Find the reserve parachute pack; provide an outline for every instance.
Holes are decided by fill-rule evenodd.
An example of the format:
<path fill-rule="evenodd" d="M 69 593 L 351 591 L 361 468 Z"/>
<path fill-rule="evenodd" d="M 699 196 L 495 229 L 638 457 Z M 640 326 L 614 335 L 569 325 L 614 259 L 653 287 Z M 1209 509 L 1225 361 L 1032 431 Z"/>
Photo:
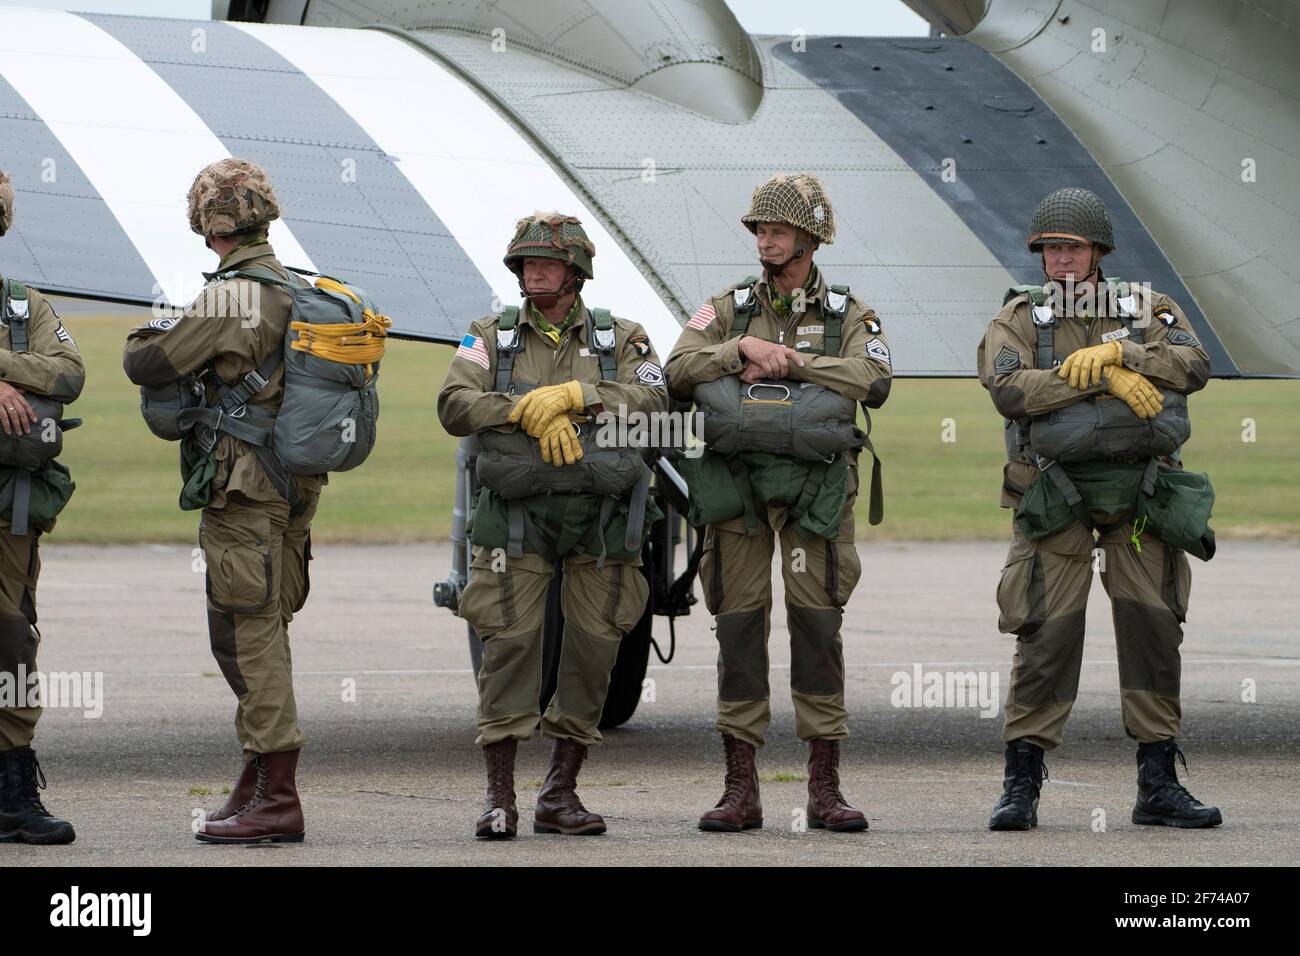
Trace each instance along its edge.
<path fill-rule="evenodd" d="M 1039 467 L 1039 475 L 1024 493 L 1013 519 L 1022 536 L 1034 541 L 1060 533 L 1075 523 L 1104 534 L 1128 525 L 1134 545 L 1140 550 L 1140 532 L 1148 527 L 1168 545 L 1208 561 L 1215 553 L 1214 531 L 1208 526 L 1215 497 L 1208 475 L 1164 466 L 1158 458 L 1178 459 L 1179 451 L 1192 434 L 1186 394 L 1160 388 L 1163 409 L 1151 420 L 1140 419 L 1122 400 L 1099 396 L 1020 421 L 1007 421 L 1006 433 L 1009 456 L 1026 452 Z M 1017 286 L 1008 291 L 1004 304 L 1019 294 L 1028 294 L 1036 333 L 1036 368 L 1049 369 L 1059 366 L 1054 353 L 1055 313 L 1047 302 L 1048 290 L 1041 286 Z M 1109 277 L 1105 280 L 1131 341 L 1142 344 L 1144 323 L 1129 284 Z"/>
<path fill-rule="evenodd" d="M 1064 464 L 1103 458 L 1117 459 L 1176 456 L 1178 450 L 1192 435 L 1186 395 L 1162 388 L 1163 408 L 1153 419 L 1141 420 L 1126 403 L 1108 395 L 1086 399 L 1046 414 L 1008 424 L 1006 433 L 1010 455 L 1029 447 L 1033 455 Z M 1050 369 L 1059 366 L 1054 349 L 1054 335 L 1058 321 L 1048 300 L 1048 290 L 1045 286 L 1027 285 L 1010 288 L 1003 304 L 1021 293 L 1030 296 L 1031 316 L 1036 332 L 1036 369 Z M 1130 284 L 1109 277 L 1105 279 L 1111 300 L 1116 303 L 1130 342 L 1142 344 L 1144 322 Z"/>
<path fill-rule="evenodd" d="M 539 443 L 520 426 L 507 431 L 488 429 L 480 432 L 476 469 L 477 480 L 505 503 L 507 553 L 514 558 L 523 554 L 525 542 L 537 553 L 555 557 L 567 552 L 546 543 L 562 537 L 538 509 L 525 506 L 528 499 L 550 496 L 589 496 L 599 500 L 598 513 L 579 515 L 576 511 L 558 523 L 594 532 L 594 540 L 587 539 L 602 566 L 609 554 L 640 553 L 651 473 L 642 450 L 630 446 L 602 447 L 598 441 L 599 427 L 594 421 L 572 423 L 583 454 L 578 462 L 558 466 L 542 461 Z M 514 364 L 525 343 L 518 326 L 519 308 L 513 306 L 504 308 L 497 322 L 497 364 L 493 391 L 522 396 L 539 385 L 514 381 Z M 608 309 L 588 309 L 588 341 L 599 363 L 601 380 L 617 381 L 617 345 L 614 322 Z M 604 536 L 617 512 L 625 516 L 621 548 L 609 549 Z M 491 502 L 483 500 L 475 515 L 478 543 L 485 543 Z M 569 544 L 582 543 L 578 534 Z"/>
<path fill-rule="evenodd" d="M 734 376 L 726 376 L 694 387 L 693 400 L 703 416 L 704 454 L 679 463 L 691 490 L 692 506 L 687 518 L 696 527 L 744 516 L 748 530 L 756 532 L 758 508 L 776 505 L 787 507 L 790 516 L 804 531 L 832 539 L 838 532 L 840 513 L 848 497 L 848 456 L 865 447 L 873 455 L 870 524 L 878 524 L 884 515 L 880 462 L 869 439 L 870 413 L 864 404 L 868 432 L 856 426 L 857 403 L 819 385 L 789 380 L 764 380 L 751 385 Z M 822 311 L 825 326 L 820 351 L 807 353 L 839 355 L 849 288 L 829 285 Z M 743 337 L 758 306 L 752 276 L 733 289 L 734 317 L 727 338 Z"/>
<path fill-rule="evenodd" d="M 15 470 L 3 482 L 0 492 L 0 510 L 9 518 L 12 533 L 21 536 L 27 533 L 29 523 L 40 527 L 49 525 L 66 504 L 75 487 L 66 468 L 54 461 L 62 450 L 64 432 L 80 425 L 81 419 L 63 419 L 64 404 L 48 397 L 26 392 L 25 397 L 38 418 L 26 434 L 0 434 L 0 466 Z M 9 330 L 10 350 L 16 353 L 27 352 L 29 347 L 29 293 L 24 283 L 6 277 L 0 285 L 0 314 Z"/>
<path fill-rule="evenodd" d="M 379 313 L 365 292 L 332 277 L 296 270 L 292 282 L 267 269 L 255 268 L 219 273 L 215 281 L 242 278 L 285 290 L 291 297 L 291 310 L 283 344 L 264 359 L 260 366 L 233 384 L 215 383 L 215 400 L 207 401 L 203 378 L 212 370 L 158 388 L 141 388 L 141 412 L 153 433 L 173 441 L 193 432 L 205 453 L 214 447 L 220 432 L 231 434 L 255 447 L 268 475 L 291 504 L 294 497 L 292 475 L 347 471 L 361 465 L 372 449 L 376 439 L 378 412 L 377 378 L 391 320 Z M 281 363 L 284 367 L 284 390 L 279 410 L 274 414 L 249 403 L 267 384 Z"/>

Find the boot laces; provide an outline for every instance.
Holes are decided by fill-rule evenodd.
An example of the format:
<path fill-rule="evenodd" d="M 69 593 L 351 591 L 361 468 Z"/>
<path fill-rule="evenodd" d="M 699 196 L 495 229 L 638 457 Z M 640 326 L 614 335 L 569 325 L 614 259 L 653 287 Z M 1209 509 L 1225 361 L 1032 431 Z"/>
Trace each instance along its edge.
<path fill-rule="evenodd" d="M 820 756 L 813 770 L 818 779 L 817 791 L 824 802 L 843 805 L 848 805 L 840 789 L 837 762 L 829 751 L 825 751 Z"/>
<path fill-rule="evenodd" d="M 1042 777 L 1040 782 L 1035 782 L 1033 769 L 1035 762 L 1035 755 L 1030 752 L 1018 752 L 1016 754 L 1012 781 L 1008 795 L 1013 797 L 1024 795 L 1031 799 L 1037 796 L 1041 788 L 1041 783 L 1051 779 L 1045 762 L 1041 763 Z"/>
<path fill-rule="evenodd" d="M 18 766 L 20 779 L 18 797 L 20 803 L 33 809 L 43 816 L 52 816 L 40 800 L 39 791 L 47 788 L 47 781 L 34 752 L 20 756 Z"/>
<path fill-rule="evenodd" d="M 1176 769 L 1175 758 L 1182 763 L 1184 771 L 1189 773 L 1185 756 L 1179 747 L 1175 745 L 1172 754 L 1159 754 L 1161 758 L 1167 756 L 1169 760 L 1148 758 L 1146 764 L 1148 768 L 1148 779 L 1152 790 L 1160 794 L 1167 800 L 1182 808 L 1188 808 L 1198 802 L 1178 779 Z"/>
<path fill-rule="evenodd" d="M 256 764 L 256 778 L 254 791 L 246 803 L 236 811 L 236 815 L 241 815 L 251 810 L 264 799 L 268 780 L 266 766 L 263 756 L 259 754 L 254 757 Z"/>
<path fill-rule="evenodd" d="M 737 743 L 727 747 L 725 754 L 726 770 L 723 796 L 717 805 L 719 807 L 732 802 L 738 803 L 742 800 L 748 781 L 748 777 L 744 763 L 741 744 Z"/>

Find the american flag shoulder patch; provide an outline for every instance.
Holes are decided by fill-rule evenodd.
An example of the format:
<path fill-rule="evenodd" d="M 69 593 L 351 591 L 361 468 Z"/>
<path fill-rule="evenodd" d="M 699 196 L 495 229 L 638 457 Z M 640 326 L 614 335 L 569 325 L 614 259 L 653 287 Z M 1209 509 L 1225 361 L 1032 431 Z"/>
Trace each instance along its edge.
<path fill-rule="evenodd" d="M 713 321 L 716 316 L 716 311 L 711 303 L 706 303 L 697 310 L 688 322 L 686 328 L 700 330 L 705 328 Z"/>
<path fill-rule="evenodd" d="M 463 338 L 456 352 L 454 357 L 466 359 L 479 365 L 485 369 L 490 370 L 490 360 L 483 339 L 467 333 Z"/>

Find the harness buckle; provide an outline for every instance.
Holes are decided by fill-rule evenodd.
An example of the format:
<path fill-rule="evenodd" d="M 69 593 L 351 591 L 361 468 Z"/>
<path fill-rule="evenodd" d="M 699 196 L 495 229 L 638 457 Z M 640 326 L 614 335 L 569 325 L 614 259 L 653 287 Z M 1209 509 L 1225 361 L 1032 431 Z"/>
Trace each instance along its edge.
<path fill-rule="evenodd" d="M 1047 305 L 1032 306 L 1032 320 L 1035 326 L 1042 328 L 1052 326 L 1056 324 L 1056 318 L 1052 307 Z"/>
<path fill-rule="evenodd" d="M 498 351 L 510 351 L 514 349 L 518 338 L 518 328 L 503 329 L 498 329 L 497 338 L 497 347 Z"/>
<path fill-rule="evenodd" d="M 848 295 L 828 289 L 825 294 L 825 302 L 827 311 L 831 312 L 838 315 L 842 315 L 845 311 L 847 306 Z"/>
<path fill-rule="evenodd" d="M 8 310 L 10 318 L 22 319 L 25 320 L 29 314 L 29 303 L 27 299 L 18 299 L 10 298 L 8 301 Z"/>
<path fill-rule="evenodd" d="M 615 332 L 613 328 L 605 329 L 595 328 L 593 331 L 593 340 L 598 350 L 608 353 L 613 352 L 615 346 L 616 340 Z"/>

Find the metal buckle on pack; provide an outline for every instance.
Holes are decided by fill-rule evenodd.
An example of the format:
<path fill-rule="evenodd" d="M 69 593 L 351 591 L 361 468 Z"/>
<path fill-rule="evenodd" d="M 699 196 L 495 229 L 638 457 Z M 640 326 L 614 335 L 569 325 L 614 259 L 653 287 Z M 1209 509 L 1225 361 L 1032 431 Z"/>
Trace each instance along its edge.
<path fill-rule="evenodd" d="M 785 393 L 783 399 L 771 399 L 777 401 L 788 401 L 791 396 L 791 392 L 788 386 L 778 383 L 772 383 L 758 382 L 750 385 L 746 391 L 746 395 L 750 400 L 759 401 L 764 400 L 757 398 L 754 394 L 754 390 L 762 388 L 780 389 Z"/>
<path fill-rule="evenodd" d="M 25 299 L 16 299 L 10 298 L 8 304 L 8 310 L 11 318 L 26 319 L 29 314 L 29 301 Z"/>
<path fill-rule="evenodd" d="M 505 330 L 498 329 L 497 338 L 497 347 L 499 351 L 509 351 L 514 348 L 518 337 L 518 332 L 517 327 Z"/>
<path fill-rule="evenodd" d="M 616 339 L 614 329 L 606 329 L 594 328 L 593 333 L 593 340 L 598 350 L 605 352 L 612 352 L 615 346 Z"/>
<path fill-rule="evenodd" d="M 1033 306 L 1032 311 L 1032 319 L 1035 326 L 1046 327 L 1055 324 L 1056 319 L 1052 307 L 1045 305 Z"/>
<path fill-rule="evenodd" d="M 243 404 L 233 411 L 227 413 L 223 412 L 223 414 L 226 414 L 230 417 L 236 419 L 243 419 L 247 410 L 247 405 Z"/>
<path fill-rule="evenodd" d="M 252 387 L 253 392 L 259 391 L 268 384 L 268 380 L 262 377 L 258 371 L 254 370 L 246 374 L 244 378 L 244 382 Z"/>
<path fill-rule="evenodd" d="M 828 310 L 836 314 L 841 314 L 845 311 L 847 303 L 847 295 L 828 289 L 825 295 L 826 306 Z"/>
<path fill-rule="evenodd" d="M 753 286 L 746 286 L 748 287 L 738 288 L 733 290 L 733 301 L 736 308 L 741 309 L 745 308 L 748 304 L 753 293 Z"/>

